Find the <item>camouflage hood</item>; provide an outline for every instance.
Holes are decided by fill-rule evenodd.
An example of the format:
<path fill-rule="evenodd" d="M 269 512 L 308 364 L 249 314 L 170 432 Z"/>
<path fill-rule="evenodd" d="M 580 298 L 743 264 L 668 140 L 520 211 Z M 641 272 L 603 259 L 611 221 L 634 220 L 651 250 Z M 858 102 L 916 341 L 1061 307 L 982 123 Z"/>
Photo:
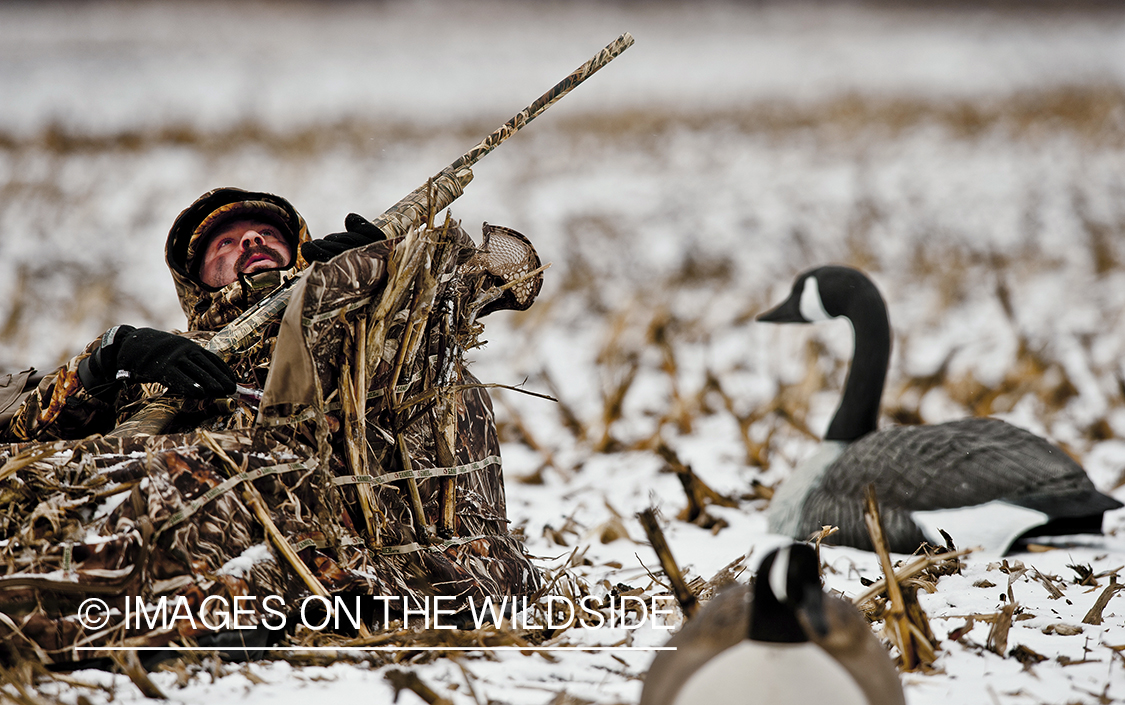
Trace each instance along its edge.
<path fill-rule="evenodd" d="M 204 194 L 177 217 L 169 233 L 166 245 L 166 259 L 190 330 L 219 330 L 308 265 L 300 252 L 300 244 L 310 239 L 305 221 L 287 200 L 268 193 L 247 191 L 235 188 L 219 188 Z M 273 270 L 240 276 L 238 280 L 224 288 L 214 289 L 201 283 L 199 276 L 200 256 L 209 235 L 219 226 L 235 220 L 248 218 L 274 224 L 288 237 L 293 257 L 289 266 L 280 270 Z"/>

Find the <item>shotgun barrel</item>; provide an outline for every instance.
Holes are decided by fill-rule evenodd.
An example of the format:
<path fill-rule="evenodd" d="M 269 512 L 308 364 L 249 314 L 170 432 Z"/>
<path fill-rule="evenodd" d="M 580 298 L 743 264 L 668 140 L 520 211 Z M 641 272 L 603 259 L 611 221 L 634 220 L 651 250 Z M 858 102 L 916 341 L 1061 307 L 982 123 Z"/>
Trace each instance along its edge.
<path fill-rule="evenodd" d="M 436 175 L 429 181 L 413 191 L 373 221 L 389 238 L 404 235 L 426 219 L 428 214 L 444 209 L 463 193 L 463 189 L 473 178 L 471 167 L 498 146 L 537 117 L 634 43 L 634 38 L 628 33 L 624 33 L 581 66 Z M 436 194 L 434 203 L 430 203 L 430 194 Z"/>

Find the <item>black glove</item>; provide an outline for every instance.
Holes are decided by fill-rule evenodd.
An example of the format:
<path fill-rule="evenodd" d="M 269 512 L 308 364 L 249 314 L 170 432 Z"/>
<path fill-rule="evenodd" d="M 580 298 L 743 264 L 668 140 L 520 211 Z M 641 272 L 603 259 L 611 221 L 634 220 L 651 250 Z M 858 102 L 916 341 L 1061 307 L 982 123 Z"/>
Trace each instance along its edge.
<path fill-rule="evenodd" d="M 345 218 L 345 232 L 329 234 L 323 238 L 303 243 L 300 250 L 307 262 L 320 261 L 325 262 L 347 250 L 364 246 L 387 238 L 385 234 L 376 226 L 358 214 L 352 213 Z"/>
<path fill-rule="evenodd" d="M 222 359 L 191 340 L 177 335 L 149 328 L 137 328 L 121 324 L 103 334 L 100 348 L 79 363 L 78 374 L 83 386 L 93 394 L 100 395 L 115 390 L 119 379 L 161 383 L 173 394 L 196 398 L 227 396 L 234 393 L 237 380 L 228 366 Z"/>

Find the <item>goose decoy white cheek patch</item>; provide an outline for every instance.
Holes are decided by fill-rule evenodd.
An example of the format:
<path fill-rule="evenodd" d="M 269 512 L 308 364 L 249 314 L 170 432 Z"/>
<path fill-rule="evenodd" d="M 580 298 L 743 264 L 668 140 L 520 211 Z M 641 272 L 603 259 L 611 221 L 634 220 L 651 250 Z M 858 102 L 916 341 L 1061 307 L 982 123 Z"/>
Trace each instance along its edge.
<path fill-rule="evenodd" d="M 780 602 L 785 602 L 788 598 L 786 586 L 788 579 L 790 548 L 786 546 L 778 550 L 768 575 L 769 586 L 775 597 Z"/>
<path fill-rule="evenodd" d="M 818 282 L 815 276 L 808 276 L 805 281 L 801 295 L 799 309 L 802 316 L 809 322 L 816 322 L 828 320 L 832 318 L 825 309 L 820 295 Z"/>

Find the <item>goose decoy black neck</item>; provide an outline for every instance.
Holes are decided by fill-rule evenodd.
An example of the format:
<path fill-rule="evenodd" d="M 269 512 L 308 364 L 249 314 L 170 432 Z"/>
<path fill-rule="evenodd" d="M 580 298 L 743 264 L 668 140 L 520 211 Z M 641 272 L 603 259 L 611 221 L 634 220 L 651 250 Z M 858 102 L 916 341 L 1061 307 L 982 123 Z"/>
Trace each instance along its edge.
<path fill-rule="evenodd" d="M 773 551 L 763 560 L 755 580 L 748 634 L 748 638 L 754 641 L 780 643 L 800 643 L 808 641 L 809 637 L 801 622 L 823 637 L 829 630 L 824 612 L 822 587 L 820 582 L 818 560 L 814 550 L 803 544 L 793 544 Z"/>
<path fill-rule="evenodd" d="M 852 268 L 841 266 L 825 266 L 801 273 L 795 282 L 788 298 L 776 307 L 758 316 L 758 321 L 782 323 L 810 323 L 843 316 L 852 324 L 855 341 L 853 358 L 840 404 L 825 435 L 824 440 L 852 442 L 876 430 L 882 394 L 891 351 L 891 337 L 886 305 L 879 291 L 865 275 Z"/>

